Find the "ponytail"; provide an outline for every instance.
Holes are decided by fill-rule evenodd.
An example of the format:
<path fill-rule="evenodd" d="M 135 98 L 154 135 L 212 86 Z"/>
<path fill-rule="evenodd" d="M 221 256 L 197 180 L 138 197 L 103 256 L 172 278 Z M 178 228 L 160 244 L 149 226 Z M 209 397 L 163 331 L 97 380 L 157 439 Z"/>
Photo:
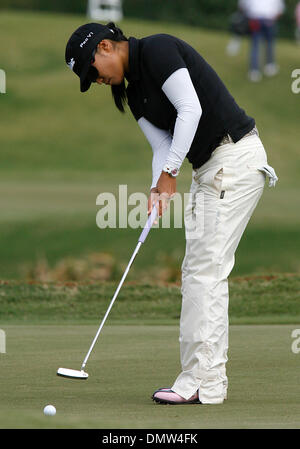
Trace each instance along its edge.
<path fill-rule="evenodd" d="M 125 111 L 125 107 L 127 103 L 127 96 L 125 82 L 124 80 L 118 85 L 112 85 L 111 87 L 112 95 L 116 106 L 123 114 Z M 110 39 L 117 42 L 124 41 L 128 41 L 128 40 L 124 35 L 121 29 L 116 26 L 113 22 L 110 22 L 106 25 L 113 34 L 113 35 Z"/>
<path fill-rule="evenodd" d="M 128 39 L 124 35 L 121 29 L 116 26 L 113 22 L 108 22 L 110 23 L 106 24 L 106 27 L 110 29 L 114 35 L 114 37 L 110 39 L 112 40 L 118 41 L 128 41 Z"/>

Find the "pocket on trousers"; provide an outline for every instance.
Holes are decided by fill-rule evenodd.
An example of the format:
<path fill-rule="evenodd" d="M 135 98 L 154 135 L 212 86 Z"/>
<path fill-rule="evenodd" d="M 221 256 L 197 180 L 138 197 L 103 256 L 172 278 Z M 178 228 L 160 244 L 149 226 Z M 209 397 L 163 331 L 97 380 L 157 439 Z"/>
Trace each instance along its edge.
<path fill-rule="evenodd" d="M 222 181 L 223 175 L 223 169 L 224 169 L 223 165 L 220 165 L 220 166 L 207 170 L 203 173 L 195 171 L 193 178 L 196 183 L 200 185 L 218 188 L 218 187 Z"/>
<path fill-rule="evenodd" d="M 224 184 L 224 167 L 223 167 L 219 169 L 215 175 L 213 180 L 214 184 L 215 187 L 218 193 L 220 193 Z"/>
<path fill-rule="evenodd" d="M 194 177 L 194 182 L 198 184 L 201 190 L 218 198 L 223 199 L 228 191 L 232 189 L 233 181 L 233 176 L 234 170 L 228 165 L 221 164 L 209 170 L 208 170 L 200 175 L 196 173 Z"/>
<path fill-rule="evenodd" d="M 228 191 L 232 190 L 233 182 L 233 170 L 228 166 L 223 165 L 215 174 L 213 178 L 213 185 L 218 198 L 223 199 Z"/>

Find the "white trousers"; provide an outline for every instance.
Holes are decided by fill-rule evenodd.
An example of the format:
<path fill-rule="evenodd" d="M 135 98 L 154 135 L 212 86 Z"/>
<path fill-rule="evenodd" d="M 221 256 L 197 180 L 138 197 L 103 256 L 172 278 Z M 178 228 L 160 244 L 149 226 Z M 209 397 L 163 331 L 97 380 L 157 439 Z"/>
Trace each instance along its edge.
<path fill-rule="evenodd" d="M 270 178 L 270 186 L 275 184 L 278 179 L 273 169 L 268 164 L 265 150 L 259 136 L 254 135 L 243 138 L 235 144 L 231 143 L 216 148 L 207 162 L 197 170 L 193 170 L 189 201 L 185 211 L 186 252 L 182 265 L 182 305 L 180 321 L 180 353 L 182 370 L 171 389 L 187 400 L 199 389 L 199 398 L 202 403 L 211 404 L 222 403 L 227 395 L 227 383 L 226 368 L 228 345 L 228 304 L 229 296 L 227 279 L 234 265 L 236 249 L 248 222 L 263 192 L 266 176 Z M 197 215 L 198 232 L 190 232 L 191 223 L 196 221 L 193 215 Z"/>

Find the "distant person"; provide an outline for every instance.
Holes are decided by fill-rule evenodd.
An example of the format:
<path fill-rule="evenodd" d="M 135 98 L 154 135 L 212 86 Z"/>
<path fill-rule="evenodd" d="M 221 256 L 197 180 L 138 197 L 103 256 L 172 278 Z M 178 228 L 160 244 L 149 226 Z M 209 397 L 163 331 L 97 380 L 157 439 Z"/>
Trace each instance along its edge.
<path fill-rule="evenodd" d="M 249 26 L 251 37 L 251 41 L 250 59 L 248 76 L 251 82 L 259 82 L 262 78 L 262 72 L 269 77 L 274 76 L 278 73 L 279 69 L 275 59 L 275 42 L 277 31 L 277 22 L 279 18 L 285 10 L 285 5 L 284 0 L 239 0 L 239 6 L 249 18 Z M 263 70 L 261 70 L 260 57 L 260 44 L 263 39 L 265 41 L 266 51 Z"/>
<path fill-rule="evenodd" d="M 296 28 L 296 40 L 299 45 L 300 45 L 300 1 L 299 1 L 296 6 L 295 10 Z"/>
<path fill-rule="evenodd" d="M 246 36 L 249 32 L 248 18 L 244 12 L 240 9 L 234 13 L 230 17 L 230 27 L 231 37 L 226 47 L 226 51 L 229 56 L 235 56 L 239 53 L 241 46 L 242 37 Z"/>
<path fill-rule="evenodd" d="M 189 202 L 185 210 L 185 227 L 186 249 L 182 265 L 182 304 L 180 324 L 180 342 L 181 370 L 171 387 L 159 389 L 153 393 L 152 399 L 159 404 L 221 404 L 227 396 L 227 381 L 226 368 L 228 345 L 228 277 L 234 265 L 234 255 L 240 240 L 262 194 L 267 176 L 270 186 L 275 185 L 277 178 L 273 168 L 267 164 L 267 156 L 254 121 L 236 102 L 217 74 L 204 58 L 186 42 L 174 36 L 166 34 L 157 34 L 138 39 L 134 37 L 126 38 L 121 30 L 112 23 L 105 25 L 92 23 L 80 26 L 71 36 L 67 43 L 65 57 L 67 64 L 80 79 L 80 92 L 88 91 L 92 83 L 110 86 L 115 105 L 123 113 L 127 104 L 153 150 L 152 171 L 152 181 L 148 199 L 148 215 L 155 206 L 161 216 L 166 209 L 168 202 L 176 192 L 176 180 L 183 162 L 187 158 L 193 168 Z M 93 94 L 100 121 L 108 120 L 106 108 L 98 101 L 102 91 L 94 89 Z M 177 242 L 165 242 L 162 237 L 161 245 L 170 251 Z M 161 340 L 160 353 L 168 350 Z M 99 150 L 99 169 L 101 169 L 101 144 Z M 121 163 L 116 169 L 116 180 L 118 171 L 124 169 Z M 125 136 L 120 136 L 120 153 Z M 97 135 L 97 127 L 91 131 Z"/>

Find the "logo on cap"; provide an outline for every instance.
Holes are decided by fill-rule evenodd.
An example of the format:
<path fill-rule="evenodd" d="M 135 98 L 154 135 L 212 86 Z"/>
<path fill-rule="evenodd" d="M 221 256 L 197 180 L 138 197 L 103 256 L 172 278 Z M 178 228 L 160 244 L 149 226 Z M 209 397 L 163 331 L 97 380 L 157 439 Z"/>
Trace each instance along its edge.
<path fill-rule="evenodd" d="M 80 47 L 82 48 L 88 41 L 90 37 L 91 38 L 94 33 L 91 31 L 86 37 L 83 42 L 80 43 Z"/>
<path fill-rule="evenodd" d="M 73 71 L 73 69 L 75 62 L 74 58 L 71 58 L 71 59 L 67 64 L 72 71 Z"/>

